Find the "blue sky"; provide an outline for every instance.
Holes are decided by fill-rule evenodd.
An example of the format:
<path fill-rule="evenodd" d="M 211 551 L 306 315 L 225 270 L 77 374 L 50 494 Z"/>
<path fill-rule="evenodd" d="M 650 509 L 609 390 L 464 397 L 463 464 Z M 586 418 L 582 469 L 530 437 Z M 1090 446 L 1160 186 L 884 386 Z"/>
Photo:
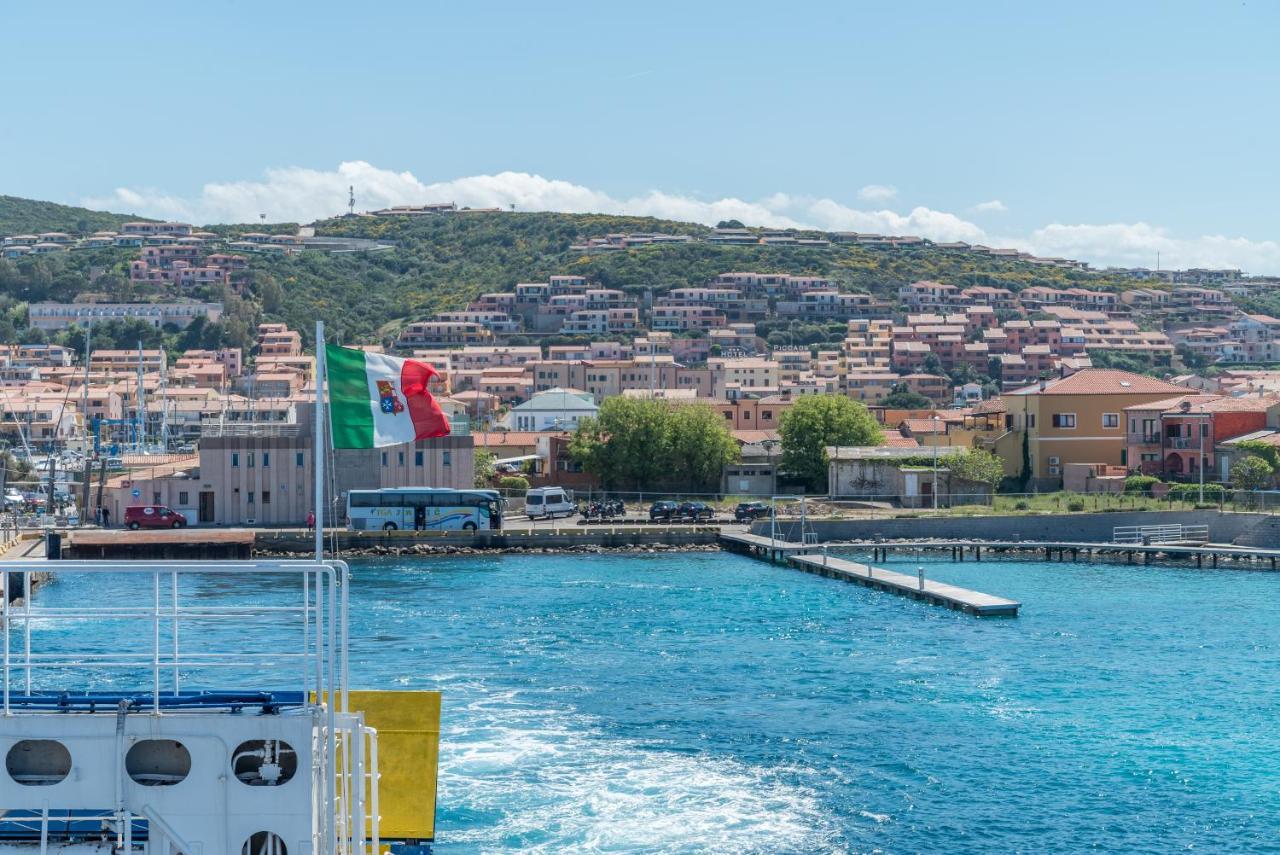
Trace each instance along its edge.
<path fill-rule="evenodd" d="M 8 93 L 0 121 L 0 192 L 202 221 L 268 213 L 270 219 L 307 218 L 339 211 L 354 180 L 361 208 L 443 194 L 463 202 L 537 208 L 624 210 L 701 219 L 737 212 L 757 222 L 914 233 L 1008 244 L 1105 263 L 1180 265 L 1212 264 L 1280 274 L 1274 197 L 1277 175 L 1280 5 L 1259 3 L 526 3 L 263 3 L 239 1 L 198 4 L 24 4 L 0 17 L 0 80 Z"/>

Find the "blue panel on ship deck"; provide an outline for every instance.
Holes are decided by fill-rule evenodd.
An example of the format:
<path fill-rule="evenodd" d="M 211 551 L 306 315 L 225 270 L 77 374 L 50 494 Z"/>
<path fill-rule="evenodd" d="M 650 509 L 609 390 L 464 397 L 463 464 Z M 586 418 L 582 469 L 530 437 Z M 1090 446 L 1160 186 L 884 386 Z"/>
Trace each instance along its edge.
<path fill-rule="evenodd" d="M 177 694 L 161 694 L 158 699 L 161 710 L 211 710 L 224 709 L 236 712 L 274 713 L 285 707 L 298 707 L 303 705 L 303 693 L 299 691 L 219 691 L 184 692 Z M 114 711 L 122 700 L 130 701 L 132 709 L 146 709 L 154 706 L 157 701 L 150 692 L 141 691 L 136 693 L 102 693 L 74 694 L 69 692 L 34 695 L 11 695 L 8 701 L 11 709 L 31 711 L 104 712 Z"/>

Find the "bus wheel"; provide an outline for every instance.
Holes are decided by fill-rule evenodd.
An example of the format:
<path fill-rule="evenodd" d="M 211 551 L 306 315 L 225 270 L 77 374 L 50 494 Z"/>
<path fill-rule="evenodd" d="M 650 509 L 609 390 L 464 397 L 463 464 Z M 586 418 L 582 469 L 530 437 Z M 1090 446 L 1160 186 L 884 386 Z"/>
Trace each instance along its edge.
<path fill-rule="evenodd" d="M 384 524 L 383 529 L 385 531 L 394 531 L 398 529 L 397 525 L 393 522 L 388 522 Z"/>
<path fill-rule="evenodd" d="M 473 522 L 466 522 L 463 526 L 464 530 L 473 532 L 477 530 L 477 525 Z"/>

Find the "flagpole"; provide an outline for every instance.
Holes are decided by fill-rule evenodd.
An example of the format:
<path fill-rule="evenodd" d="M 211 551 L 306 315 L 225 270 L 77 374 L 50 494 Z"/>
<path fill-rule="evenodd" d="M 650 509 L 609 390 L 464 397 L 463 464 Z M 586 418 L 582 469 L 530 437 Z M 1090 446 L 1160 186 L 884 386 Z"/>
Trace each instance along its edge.
<path fill-rule="evenodd" d="M 313 472 L 315 480 L 314 516 L 315 522 L 314 531 L 315 559 L 318 563 L 323 560 L 324 540 L 325 483 L 324 465 L 326 454 L 323 395 L 324 377 L 324 322 L 317 319 L 316 327 L 315 403 L 313 449 Z"/>

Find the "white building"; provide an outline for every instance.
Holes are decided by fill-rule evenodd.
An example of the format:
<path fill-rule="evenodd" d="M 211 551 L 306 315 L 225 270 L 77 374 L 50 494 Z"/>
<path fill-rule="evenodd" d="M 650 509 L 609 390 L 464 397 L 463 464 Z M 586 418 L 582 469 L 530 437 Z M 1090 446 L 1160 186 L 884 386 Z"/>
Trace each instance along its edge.
<path fill-rule="evenodd" d="M 596 417 L 598 409 L 589 394 L 572 389 L 554 388 L 536 394 L 527 401 L 513 408 L 499 424 L 511 430 L 525 432 L 560 431 L 574 431 L 583 417 Z"/>

